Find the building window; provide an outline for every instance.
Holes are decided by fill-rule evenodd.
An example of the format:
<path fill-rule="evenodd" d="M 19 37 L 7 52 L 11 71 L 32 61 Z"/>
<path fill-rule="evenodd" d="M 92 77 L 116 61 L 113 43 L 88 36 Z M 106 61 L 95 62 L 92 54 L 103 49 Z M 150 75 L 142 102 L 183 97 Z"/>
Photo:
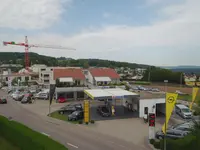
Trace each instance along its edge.
<path fill-rule="evenodd" d="M 30 78 L 26 76 L 25 79 L 25 81 L 28 81 L 29 79 Z"/>
<path fill-rule="evenodd" d="M 44 77 L 49 77 L 49 74 L 44 74 Z"/>
<path fill-rule="evenodd" d="M 85 96 L 84 92 L 77 92 L 77 98 L 84 98 L 84 94 Z"/>
<path fill-rule="evenodd" d="M 47 69 L 41 69 L 41 71 L 45 71 Z"/>
<path fill-rule="evenodd" d="M 50 70 L 53 71 L 53 69 Z"/>
<path fill-rule="evenodd" d="M 49 83 L 49 80 L 44 80 L 44 83 Z"/>
<path fill-rule="evenodd" d="M 72 92 L 68 93 L 67 94 L 67 98 L 74 98 L 74 93 Z"/>
<path fill-rule="evenodd" d="M 145 107 L 144 110 L 144 114 L 148 114 L 148 107 Z"/>

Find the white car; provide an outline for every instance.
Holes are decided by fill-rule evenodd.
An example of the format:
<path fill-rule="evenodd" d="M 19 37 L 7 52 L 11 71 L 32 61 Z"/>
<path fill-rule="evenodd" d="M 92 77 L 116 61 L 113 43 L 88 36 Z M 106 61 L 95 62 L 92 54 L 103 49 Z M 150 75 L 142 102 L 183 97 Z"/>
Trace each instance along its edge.
<path fill-rule="evenodd" d="M 40 92 L 34 95 L 34 97 L 38 99 L 43 99 L 47 100 L 49 97 L 49 93 L 44 92 Z"/>

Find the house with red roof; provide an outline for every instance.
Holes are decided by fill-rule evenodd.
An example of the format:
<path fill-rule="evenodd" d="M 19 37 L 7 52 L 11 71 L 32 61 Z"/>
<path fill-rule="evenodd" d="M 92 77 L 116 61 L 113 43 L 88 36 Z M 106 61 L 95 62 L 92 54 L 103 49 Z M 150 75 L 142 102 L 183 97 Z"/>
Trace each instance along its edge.
<path fill-rule="evenodd" d="M 54 68 L 53 71 L 53 79 L 55 82 L 66 83 L 70 85 L 85 85 L 86 80 L 85 77 L 81 68 Z"/>
<path fill-rule="evenodd" d="M 119 83 L 120 81 L 120 77 L 118 73 L 113 69 L 109 68 L 90 68 L 88 71 L 88 76 L 87 74 L 88 82 L 89 82 L 94 85 L 106 85 L 110 83 Z"/>

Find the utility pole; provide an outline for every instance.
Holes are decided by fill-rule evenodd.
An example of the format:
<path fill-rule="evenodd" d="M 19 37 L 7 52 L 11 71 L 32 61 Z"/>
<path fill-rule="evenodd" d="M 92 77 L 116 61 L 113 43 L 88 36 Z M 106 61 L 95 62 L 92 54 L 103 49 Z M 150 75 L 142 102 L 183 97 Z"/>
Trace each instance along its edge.
<path fill-rule="evenodd" d="M 150 78 L 151 74 L 150 75 L 151 71 L 151 65 L 149 68 L 148 78 L 148 82 L 150 82 Z"/>

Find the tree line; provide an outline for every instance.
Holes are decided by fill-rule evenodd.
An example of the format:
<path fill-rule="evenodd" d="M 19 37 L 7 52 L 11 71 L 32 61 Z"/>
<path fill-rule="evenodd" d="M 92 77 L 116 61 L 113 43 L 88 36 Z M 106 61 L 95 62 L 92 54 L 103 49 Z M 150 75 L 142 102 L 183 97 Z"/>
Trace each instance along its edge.
<path fill-rule="evenodd" d="M 164 80 L 168 80 L 169 83 L 175 83 L 180 84 L 180 83 L 184 84 L 184 80 L 183 73 L 181 72 L 174 72 L 170 70 L 166 69 L 164 69 L 156 67 L 149 67 L 144 74 L 143 78 L 142 80 L 146 81 L 150 80 L 148 81 L 155 82 L 164 82 Z"/>

